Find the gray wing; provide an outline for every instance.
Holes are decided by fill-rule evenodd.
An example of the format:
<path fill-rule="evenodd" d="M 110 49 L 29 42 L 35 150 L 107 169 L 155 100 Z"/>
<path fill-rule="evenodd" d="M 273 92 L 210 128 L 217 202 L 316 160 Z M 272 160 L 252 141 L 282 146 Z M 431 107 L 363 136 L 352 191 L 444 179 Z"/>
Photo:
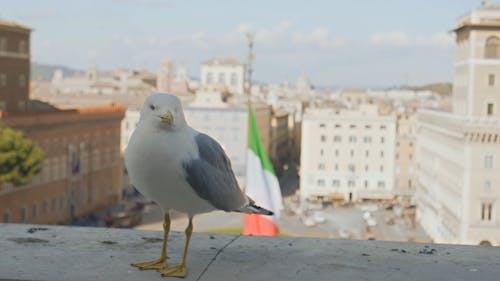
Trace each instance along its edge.
<path fill-rule="evenodd" d="M 226 211 L 235 211 L 241 208 L 247 201 L 246 197 L 240 189 L 234 174 L 232 170 L 230 161 L 221 146 L 216 141 L 206 134 L 199 133 L 195 138 L 196 143 L 198 147 L 200 158 L 185 162 L 183 166 L 186 174 L 186 179 L 200 197 L 208 201 L 216 208 Z"/>

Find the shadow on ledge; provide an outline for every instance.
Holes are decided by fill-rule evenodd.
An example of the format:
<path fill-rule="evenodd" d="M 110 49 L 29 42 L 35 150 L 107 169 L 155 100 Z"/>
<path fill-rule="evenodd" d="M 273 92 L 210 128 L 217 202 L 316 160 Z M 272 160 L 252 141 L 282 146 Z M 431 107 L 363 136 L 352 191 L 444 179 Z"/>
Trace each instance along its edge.
<path fill-rule="evenodd" d="M 188 277 L 184 280 L 236 280 L 240 281 L 289 280 L 420 280 L 500 280 L 500 247 L 488 247 L 372 241 L 340 240 L 285 237 L 257 237 L 193 233 L 188 258 Z M 162 278 L 156 271 L 141 271 L 130 266 L 130 263 L 155 259 L 160 254 L 162 233 L 158 232 L 117 229 L 7 224 L 0 224 L 0 280 L 143 280 L 179 280 L 170 278 Z M 181 258 L 184 241 L 184 233 L 173 232 L 170 236 L 168 247 L 169 264 L 177 264 Z"/>

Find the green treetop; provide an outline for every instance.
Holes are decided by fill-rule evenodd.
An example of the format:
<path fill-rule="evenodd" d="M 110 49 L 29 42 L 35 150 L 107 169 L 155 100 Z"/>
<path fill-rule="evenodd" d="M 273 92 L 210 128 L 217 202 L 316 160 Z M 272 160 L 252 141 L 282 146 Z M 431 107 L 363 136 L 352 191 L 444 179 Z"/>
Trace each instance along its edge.
<path fill-rule="evenodd" d="M 21 132 L 9 128 L 0 124 L 0 182 L 8 182 L 17 186 L 25 184 L 29 182 L 33 176 L 37 174 L 41 169 L 40 164 L 44 157 L 44 152 Z"/>

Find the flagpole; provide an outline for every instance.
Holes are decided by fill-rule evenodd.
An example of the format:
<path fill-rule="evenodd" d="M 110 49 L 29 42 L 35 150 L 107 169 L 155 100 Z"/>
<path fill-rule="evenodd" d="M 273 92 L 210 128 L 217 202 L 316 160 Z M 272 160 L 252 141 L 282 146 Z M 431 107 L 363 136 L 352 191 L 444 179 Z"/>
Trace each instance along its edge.
<path fill-rule="evenodd" d="M 252 64 L 254 57 L 253 50 L 254 38 L 254 34 L 250 32 L 246 33 L 248 51 L 247 56 L 247 71 L 245 87 L 245 93 L 247 100 L 247 128 L 246 147 L 248 150 L 249 140 L 249 132 L 250 127 L 249 123 L 250 119 L 251 101 L 252 76 L 253 69 Z M 246 169 L 248 172 L 248 151 L 245 156 Z M 246 186 L 247 180 L 248 175 L 245 176 L 246 181 L 243 190 L 245 192 L 247 187 Z"/>

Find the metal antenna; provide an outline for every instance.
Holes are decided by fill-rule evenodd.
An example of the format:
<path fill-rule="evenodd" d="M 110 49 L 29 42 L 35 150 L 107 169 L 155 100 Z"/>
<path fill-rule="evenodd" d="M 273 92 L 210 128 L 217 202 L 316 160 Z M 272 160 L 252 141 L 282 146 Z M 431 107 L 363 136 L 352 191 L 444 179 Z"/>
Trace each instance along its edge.
<path fill-rule="evenodd" d="M 254 39 L 254 34 L 250 32 L 249 31 L 246 35 L 247 39 L 248 52 L 247 57 L 247 84 L 246 93 L 249 99 L 250 99 L 251 94 L 252 80 L 252 75 L 253 69 L 252 65 L 254 57 L 253 49 Z"/>

